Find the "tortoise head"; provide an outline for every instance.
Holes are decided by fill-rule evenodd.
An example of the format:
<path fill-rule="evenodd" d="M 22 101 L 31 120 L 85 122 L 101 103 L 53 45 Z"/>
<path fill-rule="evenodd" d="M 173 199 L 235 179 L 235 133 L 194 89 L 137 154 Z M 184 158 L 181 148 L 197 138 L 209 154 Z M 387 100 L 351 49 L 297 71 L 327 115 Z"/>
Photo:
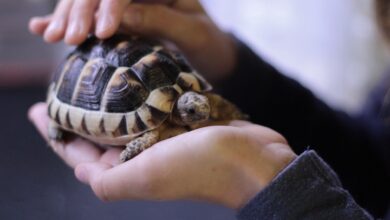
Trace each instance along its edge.
<path fill-rule="evenodd" d="M 208 98 L 205 96 L 192 91 L 188 91 L 181 95 L 177 101 L 175 111 L 175 116 L 179 123 L 187 125 L 193 125 L 208 120 L 210 115 L 210 110 L 211 110 Z"/>

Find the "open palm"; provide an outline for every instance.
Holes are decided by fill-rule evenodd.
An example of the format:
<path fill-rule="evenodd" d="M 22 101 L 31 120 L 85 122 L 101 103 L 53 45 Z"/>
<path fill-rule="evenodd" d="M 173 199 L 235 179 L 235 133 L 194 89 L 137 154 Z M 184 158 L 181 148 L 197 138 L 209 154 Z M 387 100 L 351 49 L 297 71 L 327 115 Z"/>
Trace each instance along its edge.
<path fill-rule="evenodd" d="M 64 143 L 50 143 L 54 150 L 70 167 L 74 168 L 77 178 L 84 183 L 89 184 L 98 197 L 107 201 L 129 199 L 157 200 L 194 199 L 216 202 L 234 208 L 238 208 L 242 206 L 259 191 L 267 185 L 295 156 L 282 136 L 270 129 L 242 121 L 235 121 L 226 126 L 212 126 L 199 129 L 159 142 L 139 155 L 126 163 L 120 164 L 118 159 L 121 149 L 113 148 L 105 150 L 84 139 L 77 137 Z M 46 104 L 38 103 L 30 109 L 29 116 L 43 137 L 47 140 L 47 127 L 49 121 Z"/>

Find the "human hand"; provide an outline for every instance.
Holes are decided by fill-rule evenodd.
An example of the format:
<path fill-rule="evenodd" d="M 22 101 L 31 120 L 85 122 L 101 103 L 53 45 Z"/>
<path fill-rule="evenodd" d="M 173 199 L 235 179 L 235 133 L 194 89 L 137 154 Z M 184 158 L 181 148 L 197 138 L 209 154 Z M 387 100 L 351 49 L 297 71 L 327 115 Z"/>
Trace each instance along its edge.
<path fill-rule="evenodd" d="M 169 0 L 145 0 L 133 1 L 134 3 L 129 4 L 130 0 L 119 0 L 115 1 L 105 0 L 83 0 L 78 1 L 72 0 L 63 0 L 59 2 L 54 13 L 45 17 L 40 17 L 32 18 L 30 22 L 30 31 L 39 35 L 43 35 L 45 40 L 49 42 L 56 42 L 64 39 L 67 44 L 79 44 L 85 40 L 89 32 L 94 31 L 96 36 L 100 38 L 107 38 L 114 34 L 119 28 L 121 32 L 138 34 L 156 38 L 161 38 L 174 43 L 185 55 L 189 59 L 191 64 L 209 80 L 213 82 L 216 82 L 225 78 L 232 72 L 236 62 L 236 47 L 234 42 L 229 35 L 219 29 L 207 14 L 201 5 L 197 0 L 177 0 L 168 5 Z M 160 3 L 158 4 L 139 4 L 136 2 L 145 3 Z"/>
<path fill-rule="evenodd" d="M 91 186 L 96 195 L 104 201 L 125 200 L 169 200 L 186 199 L 203 200 L 218 203 L 236 209 L 243 206 L 262 189 L 270 183 L 272 179 L 296 157 L 281 135 L 267 128 L 242 121 L 235 121 L 226 126 L 212 126 L 195 130 L 158 143 L 131 160 L 118 165 L 119 149 L 102 151 L 88 141 L 77 138 L 61 146 L 57 145 L 53 146 L 55 152 L 68 164 L 75 169 L 75 175 L 81 181 Z M 30 109 L 29 117 L 43 136 L 47 141 L 47 126 L 49 121 L 45 104 L 37 104 Z"/>
<path fill-rule="evenodd" d="M 114 34 L 117 30 L 127 6 L 133 0 L 118 0 L 114 1 L 108 0 L 59 0 L 54 12 L 46 16 L 34 17 L 30 20 L 29 27 L 31 32 L 43 36 L 46 41 L 52 43 L 57 42 L 64 39 L 67 44 L 76 45 L 82 43 L 90 32 L 95 30 L 95 35 L 102 39 L 107 38 Z M 147 3 L 156 3 L 167 4 L 173 0 L 138 0 Z M 132 2 L 138 2 L 136 0 Z"/>

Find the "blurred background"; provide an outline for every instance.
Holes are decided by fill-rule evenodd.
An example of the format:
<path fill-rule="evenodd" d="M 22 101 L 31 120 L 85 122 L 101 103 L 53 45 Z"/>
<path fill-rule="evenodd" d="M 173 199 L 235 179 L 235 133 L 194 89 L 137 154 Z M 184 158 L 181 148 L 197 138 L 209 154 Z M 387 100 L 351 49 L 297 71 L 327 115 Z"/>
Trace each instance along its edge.
<path fill-rule="evenodd" d="M 229 0 L 213 0 L 209 1 L 203 1 L 213 17 L 224 28 L 233 32 L 250 45 L 255 51 L 277 67 L 285 74 L 295 78 L 332 106 L 355 114 L 360 108 L 372 86 L 378 81 L 386 68 L 389 58 L 385 46 L 378 33 L 374 18 L 373 1 L 369 0 L 247 0 L 240 1 Z"/>
<path fill-rule="evenodd" d="M 234 219 L 234 211 L 217 206 L 203 203 L 183 202 L 156 203 L 150 202 L 123 202 L 106 204 L 97 200 L 89 189 L 76 181 L 71 170 L 61 163 L 41 139 L 26 118 L 26 113 L 29 106 L 37 101 L 44 100 L 47 77 L 56 66 L 69 48 L 62 44 L 50 45 L 43 43 L 42 39 L 28 33 L 27 26 L 29 17 L 48 14 L 55 3 L 50 0 L 0 0 L 0 99 L 1 107 L 0 146 L 2 150 L 0 156 L 0 219 L 156 219 Z M 360 0 L 203 0 L 204 5 L 220 26 L 235 34 L 251 46 L 259 54 L 289 76 L 295 78 L 332 106 L 346 111 L 352 114 L 358 112 L 372 87 L 377 83 L 387 66 L 389 56 L 379 35 L 373 18 L 372 1 Z"/>

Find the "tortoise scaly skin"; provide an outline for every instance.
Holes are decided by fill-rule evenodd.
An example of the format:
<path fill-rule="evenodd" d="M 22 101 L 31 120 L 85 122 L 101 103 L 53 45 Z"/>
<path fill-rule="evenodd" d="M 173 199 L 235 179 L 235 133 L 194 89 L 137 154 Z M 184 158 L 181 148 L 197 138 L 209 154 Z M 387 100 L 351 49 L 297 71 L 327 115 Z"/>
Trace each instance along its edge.
<path fill-rule="evenodd" d="M 81 136 L 98 144 L 116 146 L 126 146 L 120 157 L 121 162 L 127 161 L 159 141 L 196 128 L 209 125 L 214 121 L 225 120 L 244 119 L 245 117 L 232 103 L 211 92 L 211 85 L 191 67 L 181 54 L 168 50 L 156 41 L 122 35 L 117 35 L 109 39 L 102 41 L 91 37 L 67 56 L 64 62 L 55 73 L 52 81 L 49 87 L 47 100 L 49 116 L 51 120 L 49 127 L 49 138 L 55 141 L 62 141 L 64 131 L 68 131 Z"/>

